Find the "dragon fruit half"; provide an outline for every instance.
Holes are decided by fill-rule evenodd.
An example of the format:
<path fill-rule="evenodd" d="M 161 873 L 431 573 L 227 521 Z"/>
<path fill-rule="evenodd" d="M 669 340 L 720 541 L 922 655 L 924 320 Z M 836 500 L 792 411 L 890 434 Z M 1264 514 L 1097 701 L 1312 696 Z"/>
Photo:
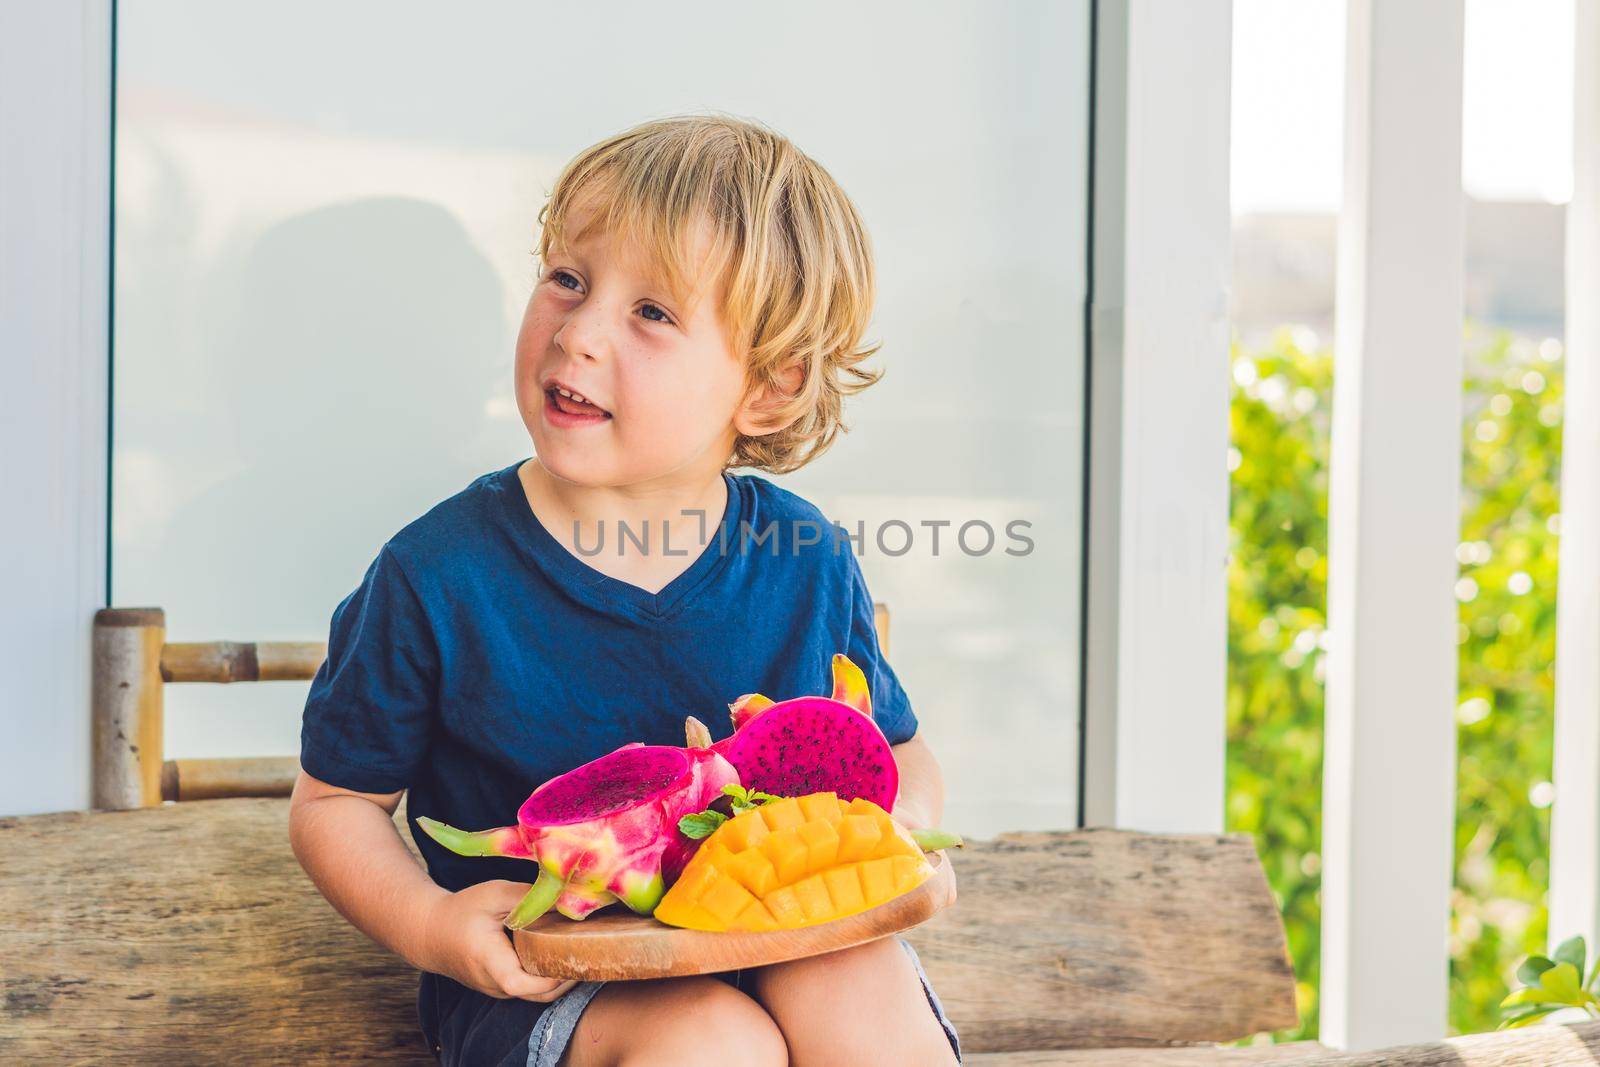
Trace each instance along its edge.
<path fill-rule="evenodd" d="M 721 754 L 708 748 L 647 746 L 636 741 L 540 785 L 519 808 L 516 825 L 474 832 L 460 830 L 422 816 L 417 823 L 437 842 L 459 855 L 516 857 L 537 860 L 540 869 L 533 885 L 504 921 L 508 929 L 524 928 L 552 907 L 574 921 L 619 899 L 634 912 L 649 916 L 698 843 L 686 839 L 677 828 L 680 817 L 703 810 L 721 794 L 723 786 L 739 782 L 737 773 Z"/>
<path fill-rule="evenodd" d="M 842 802 L 862 797 L 891 812 L 899 790 L 898 768 L 888 741 L 872 719 L 870 697 L 864 673 L 842 653 L 832 657 L 833 695 L 801 697 L 776 703 L 758 693 L 743 696 L 729 706 L 735 733 L 709 746 L 712 752 L 724 756 L 738 772 L 742 786 L 780 796 L 799 796 L 820 792 L 835 792 Z M 686 727 L 691 746 L 710 740 L 706 727 L 691 716 Z"/>

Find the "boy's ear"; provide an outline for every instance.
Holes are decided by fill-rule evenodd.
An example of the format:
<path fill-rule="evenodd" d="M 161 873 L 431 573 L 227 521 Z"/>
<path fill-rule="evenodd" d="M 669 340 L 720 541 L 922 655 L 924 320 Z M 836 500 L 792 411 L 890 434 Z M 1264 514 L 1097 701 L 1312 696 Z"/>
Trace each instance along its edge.
<path fill-rule="evenodd" d="M 798 418 L 798 414 L 784 417 L 774 413 L 798 393 L 804 381 L 804 369 L 802 363 L 795 361 L 778 373 L 776 389 L 761 383 L 752 387 L 734 416 L 734 427 L 741 435 L 755 437 L 770 435 L 786 428 Z"/>

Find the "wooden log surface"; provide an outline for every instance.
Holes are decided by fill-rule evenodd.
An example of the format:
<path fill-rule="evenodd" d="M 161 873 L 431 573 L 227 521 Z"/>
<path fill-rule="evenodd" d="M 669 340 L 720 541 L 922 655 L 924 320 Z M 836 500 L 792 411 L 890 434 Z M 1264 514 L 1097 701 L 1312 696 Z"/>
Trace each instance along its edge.
<path fill-rule="evenodd" d="M 418 1026 L 415 1003 L 417 972 L 348 925 L 319 894 L 288 848 L 286 798 L 189 801 L 140 811 L 75 813 L 0 818 L 0 849 L 7 858 L 0 884 L 0 976 L 8 1009 L 0 1018 L 0 1063 L 301 1063 L 338 1061 L 383 1064 L 433 1063 Z M 400 834 L 415 855 L 408 831 Z"/>
<path fill-rule="evenodd" d="M 1539 1024 L 1523 1029 L 1459 1036 L 1435 1041 L 1360 1052 L 1333 1051 L 1315 1042 L 1292 1042 L 1272 1046 L 1235 1048 L 1113 1049 L 995 1053 L 963 1057 L 973 1067 L 1206 1067 L 1226 1067 L 1284 1063 L 1317 1067 L 1590 1067 L 1600 1062 L 1600 1021 L 1561 1025 Z"/>
<path fill-rule="evenodd" d="M 963 1057 L 967 1067 L 1130 1067 L 1214 1067 L 1218 1065 L 1245 1067 L 1258 1064 L 1318 1064 L 1332 1052 L 1316 1041 L 1284 1043 L 1257 1047 L 1237 1048 L 1208 1044 L 1169 1048 L 1097 1049 L 980 1053 Z"/>
<path fill-rule="evenodd" d="M 952 855 L 959 902 L 909 936 L 958 1028 L 966 1024 L 972 1052 L 1107 1047 L 1227 1040 L 1297 1025 L 1293 976 L 1280 919 L 1249 834 L 1162 835 L 1095 828 L 1070 832 L 1008 834 Z"/>
<path fill-rule="evenodd" d="M 121 1062 L 428 1062 L 415 1014 L 416 971 L 351 928 L 320 896 L 289 850 L 284 799 L 226 799 L 122 812 L 82 812 L 1 818 L 0 967 L 8 1011 L 0 1016 L 0 1062 L 57 1062 L 70 1057 Z M 1248 837 L 1088 831 L 1008 836 L 949 853 L 958 882 L 958 903 L 909 935 L 970 1052 L 1230 1039 L 1294 1023 L 1293 988 L 1279 923 Z"/>

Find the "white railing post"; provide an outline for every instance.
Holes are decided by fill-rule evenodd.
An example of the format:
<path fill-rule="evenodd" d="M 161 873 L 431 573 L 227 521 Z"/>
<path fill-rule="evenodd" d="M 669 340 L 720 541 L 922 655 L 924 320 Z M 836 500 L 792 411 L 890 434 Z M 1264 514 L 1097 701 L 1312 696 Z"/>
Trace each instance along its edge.
<path fill-rule="evenodd" d="M 1458 608 L 1454 593 L 1460 502 L 1463 225 L 1461 166 L 1464 9 L 1462 0 L 1348 0 L 1344 200 L 1338 230 L 1337 326 L 1329 512 L 1328 659 L 1323 825 L 1321 1041 L 1351 1051 L 1438 1038 L 1446 1032 L 1449 924 L 1454 820 Z"/>
<path fill-rule="evenodd" d="M 1165 832 L 1219 832 L 1223 824 L 1225 745 L 1228 384 L 1229 180 L 1231 6 L 1228 0 L 1101 0 L 1097 17 L 1090 379 L 1089 540 L 1083 823 Z"/>
<path fill-rule="evenodd" d="M 1584 934 L 1591 956 L 1600 949 L 1600 0 L 1578 0 L 1575 6 L 1573 196 L 1567 212 L 1565 401 L 1561 485 L 1557 643 L 1555 667 L 1555 734 L 1549 906 L 1550 947 L 1575 934 Z"/>

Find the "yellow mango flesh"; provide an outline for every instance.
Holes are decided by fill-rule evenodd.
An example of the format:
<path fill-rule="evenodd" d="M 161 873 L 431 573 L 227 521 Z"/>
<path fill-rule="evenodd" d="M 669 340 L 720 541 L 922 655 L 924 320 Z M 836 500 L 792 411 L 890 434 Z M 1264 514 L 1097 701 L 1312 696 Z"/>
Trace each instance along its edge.
<path fill-rule="evenodd" d="M 653 913 L 658 920 L 678 927 L 715 931 L 765 931 L 819 924 L 867 910 L 915 888 L 934 873 L 912 837 L 878 805 L 859 798 L 843 804 L 831 791 L 773 801 L 729 819 L 707 838 Z"/>

